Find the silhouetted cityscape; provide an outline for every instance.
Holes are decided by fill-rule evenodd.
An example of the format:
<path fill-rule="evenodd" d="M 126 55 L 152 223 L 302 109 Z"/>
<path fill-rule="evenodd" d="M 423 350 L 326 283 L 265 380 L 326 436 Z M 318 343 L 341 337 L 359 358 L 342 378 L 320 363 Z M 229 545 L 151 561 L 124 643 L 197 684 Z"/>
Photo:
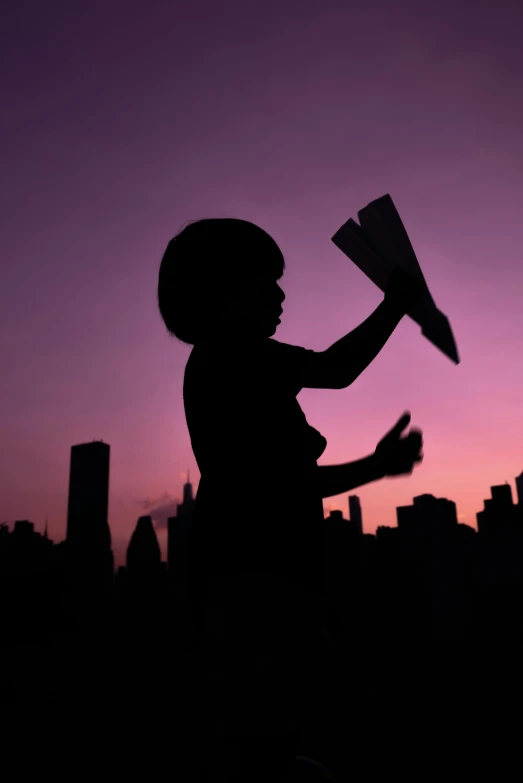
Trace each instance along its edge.
<path fill-rule="evenodd" d="M 481 685 L 484 699 L 489 667 L 501 653 L 507 668 L 523 632 L 523 473 L 516 477 L 517 503 L 508 484 L 493 487 L 477 517 L 477 530 L 459 522 L 455 502 L 428 494 L 414 497 L 412 505 L 397 508 L 397 527 L 379 527 L 374 535 L 364 533 L 359 496 L 348 495 L 348 519 L 337 509 L 324 519 L 324 571 L 328 629 L 338 656 L 325 684 L 332 697 L 332 715 L 314 719 L 314 699 L 305 725 L 310 737 L 304 752 L 331 761 L 347 735 L 356 736 L 376 709 L 384 717 L 401 691 L 401 703 L 432 710 L 456 687 L 456 655 L 472 656 L 483 671 Z M 188 554 L 195 497 L 189 475 L 183 489 L 183 500 L 168 521 L 168 561 L 163 563 L 152 516 L 140 516 L 128 544 L 126 564 L 115 572 L 108 515 L 110 446 L 95 441 L 71 447 L 66 540 L 55 544 L 28 520 L 16 520 L 11 531 L 6 524 L 0 525 L 0 582 L 4 599 L 2 617 L 3 648 L 34 650 L 29 678 L 27 658 L 19 657 L 3 682 L 3 698 L 9 702 L 63 704 L 118 703 L 121 723 L 146 710 L 155 715 L 179 705 L 180 739 L 190 729 L 205 733 L 205 717 L 197 680 L 191 678 L 191 653 L 187 641 Z M 477 683 L 459 672 L 460 688 L 469 683 L 467 719 L 471 719 Z M 47 667 L 38 675 L 34 665 L 47 649 Z M 437 669 L 428 676 L 437 650 Z M 57 652 L 63 664 L 52 663 Z"/>

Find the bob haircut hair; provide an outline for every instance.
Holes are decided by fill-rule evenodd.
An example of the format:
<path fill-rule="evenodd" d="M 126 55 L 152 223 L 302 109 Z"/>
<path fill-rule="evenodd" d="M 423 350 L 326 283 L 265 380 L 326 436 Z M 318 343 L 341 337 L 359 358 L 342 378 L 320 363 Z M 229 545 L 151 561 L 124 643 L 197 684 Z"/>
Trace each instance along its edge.
<path fill-rule="evenodd" d="M 190 222 L 169 242 L 161 261 L 159 272 L 157 297 L 159 310 L 168 332 L 182 342 L 192 345 L 201 337 L 215 329 L 222 302 L 239 292 L 243 283 L 255 277 L 266 276 L 272 279 L 280 279 L 286 264 L 277 244 L 267 232 L 251 222 L 233 218 L 209 218 Z"/>

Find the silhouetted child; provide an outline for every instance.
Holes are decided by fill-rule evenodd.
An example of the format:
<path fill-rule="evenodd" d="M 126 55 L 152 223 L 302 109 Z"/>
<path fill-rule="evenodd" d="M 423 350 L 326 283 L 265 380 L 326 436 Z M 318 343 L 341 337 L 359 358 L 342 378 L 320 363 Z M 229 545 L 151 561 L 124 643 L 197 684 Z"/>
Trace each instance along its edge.
<path fill-rule="evenodd" d="M 421 434 L 413 429 L 407 437 L 399 437 L 411 418 L 406 413 L 369 456 L 346 465 L 317 466 L 326 445 L 325 437 L 309 425 L 296 398 L 302 388 L 344 389 L 351 384 L 377 355 L 401 319 L 421 295 L 419 284 L 401 271 L 394 274 L 383 302 L 365 322 L 321 353 L 274 340 L 285 296 L 279 284 L 285 265 L 281 251 L 266 231 L 247 221 L 229 218 L 200 220 L 189 224 L 169 243 L 159 269 L 158 306 L 169 333 L 193 347 L 185 369 L 183 397 L 191 443 L 201 475 L 194 509 L 190 558 L 190 592 L 195 646 L 214 692 L 215 728 L 219 735 L 241 748 L 243 756 L 262 739 L 267 758 L 283 769 L 293 766 L 300 694 L 312 676 L 311 663 L 325 639 L 322 599 L 323 550 L 323 498 L 338 495 L 384 476 L 411 472 L 415 462 L 420 462 Z"/>

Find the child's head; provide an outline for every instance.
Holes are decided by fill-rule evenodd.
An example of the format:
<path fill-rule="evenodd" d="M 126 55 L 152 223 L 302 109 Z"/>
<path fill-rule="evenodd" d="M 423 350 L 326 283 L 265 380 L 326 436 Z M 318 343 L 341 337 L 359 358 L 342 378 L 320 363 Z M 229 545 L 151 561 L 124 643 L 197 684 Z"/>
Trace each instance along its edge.
<path fill-rule="evenodd" d="M 282 276 L 285 266 L 283 256 L 277 244 L 263 229 L 248 221 L 230 218 L 212 218 L 199 220 L 188 224 L 169 243 L 161 261 L 158 285 L 158 303 L 161 315 L 169 332 L 185 343 L 192 344 L 203 337 L 234 326 L 270 336 L 275 332 L 285 295 L 276 281 Z"/>

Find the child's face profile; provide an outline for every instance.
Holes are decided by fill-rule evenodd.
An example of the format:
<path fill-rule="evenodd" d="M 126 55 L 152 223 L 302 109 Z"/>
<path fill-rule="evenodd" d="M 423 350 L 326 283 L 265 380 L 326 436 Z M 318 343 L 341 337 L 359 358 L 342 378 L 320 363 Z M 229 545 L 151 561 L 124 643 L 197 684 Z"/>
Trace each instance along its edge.
<path fill-rule="evenodd" d="M 268 275 L 258 275 L 239 284 L 223 308 L 223 319 L 238 326 L 243 333 L 248 332 L 261 336 L 270 337 L 275 333 L 280 320 L 285 295 L 275 278 Z"/>

